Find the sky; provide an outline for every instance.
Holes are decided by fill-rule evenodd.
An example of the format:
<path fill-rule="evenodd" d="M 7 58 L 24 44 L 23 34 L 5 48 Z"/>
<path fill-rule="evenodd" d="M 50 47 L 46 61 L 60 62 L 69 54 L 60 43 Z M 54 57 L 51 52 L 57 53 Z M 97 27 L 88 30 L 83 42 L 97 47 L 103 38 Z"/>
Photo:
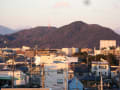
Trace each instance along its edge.
<path fill-rule="evenodd" d="M 79 0 L 0 0 L 0 25 L 3 25 L 14 29 L 31 27 L 40 26 L 53 26 L 60 27 L 60 26 L 68 24 L 75 21 L 82 21 L 91 24 L 99 24 L 103 26 L 108 27 L 113 29 L 120 28 L 120 0 Z"/>

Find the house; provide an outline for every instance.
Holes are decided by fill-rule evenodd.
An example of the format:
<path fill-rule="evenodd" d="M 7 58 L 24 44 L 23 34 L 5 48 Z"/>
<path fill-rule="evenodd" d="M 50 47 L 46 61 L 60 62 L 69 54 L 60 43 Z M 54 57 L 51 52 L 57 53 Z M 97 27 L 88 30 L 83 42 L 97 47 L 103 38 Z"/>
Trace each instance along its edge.
<path fill-rule="evenodd" d="M 13 50 L 8 48 L 2 50 L 2 55 L 7 56 L 12 56 L 16 54 L 17 53 Z"/>
<path fill-rule="evenodd" d="M 73 78 L 70 80 L 69 80 L 68 84 L 69 82 L 68 88 L 69 86 L 69 90 L 83 90 L 83 84 L 75 77 Z"/>
<path fill-rule="evenodd" d="M 94 75 L 99 76 L 101 75 L 99 74 L 101 74 L 106 77 L 110 76 L 110 71 L 109 62 L 105 61 L 107 60 L 101 59 L 101 61 L 92 61 L 91 67 L 91 71 Z"/>
<path fill-rule="evenodd" d="M 16 58 L 7 60 L 6 63 L 8 65 L 12 65 L 15 64 L 13 65 L 22 64 L 28 64 L 29 63 L 27 59 L 23 56 L 17 56 Z"/>
<path fill-rule="evenodd" d="M 79 48 L 75 48 L 74 47 L 70 48 L 62 48 L 61 50 L 64 54 L 68 56 L 72 56 L 74 54 L 79 52 Z"/>
<path fill-rule="evenodd" d="M 24 85 L 29 82 L 29 78 L 26 74 L 19 70 L 15 70 L 13 74 L 13 72 L 13 71 L 6 69 L 8 70 L 2 70 L 0 71 L 0 75 L 1 77 L 5 76 L 3 77 L 10 79 L 8 80 L 12 80 L 13 75 L 14 75 L 14 84 L 15 86 Z M 5 80 L 6 80 L 6 79 L 5 78 Z"/>
<path fill-rule="evenodd" d="M 14 64 L 15 65 L 16 64 L 15 60 L 11 59 L 10 58 L 7 62 L 6 60 L 6 64 L 9 65 L 13 65 Z"/>
<path fill-rule="evenodd" d="M 110 67 L 111 73 L 111 78 L 113 78 L 119 75 L 120 73 L 120 66 L 112 66 Z"/>

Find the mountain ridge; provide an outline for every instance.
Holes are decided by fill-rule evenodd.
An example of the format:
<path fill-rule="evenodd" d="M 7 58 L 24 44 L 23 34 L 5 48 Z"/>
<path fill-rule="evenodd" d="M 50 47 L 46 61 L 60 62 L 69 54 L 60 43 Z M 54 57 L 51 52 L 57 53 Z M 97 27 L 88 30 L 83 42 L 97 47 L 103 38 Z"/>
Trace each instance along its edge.
<path fill-rule="evenodd" d="M 0 34 L 2 35 L 11 34 L 15 32 L 14 30 L 2 25 L 0 25 Z"/>
<path fill-rule="evenodd" d="M 26 45 L 32 47 L 34 47 L 36 45 L 41 48 L 57 48 L 70 47 L 87 48 L 99 47 L 99 41 L 102 40 L 116 40 L 118 42 L 117 45 L 120 45 L 120 35 L 117 34 L 109 28 L 95 24 L 88 24 L 84 22 L 80 21 L 76 21 L 66 25 L 62 26 L 58 28 L 54 27 L 37 27 L 25 30 L 20 31 L 9 35 L 5 35 L 4 38 L 7 39 L 8 45 L 7 43 L 8 47 L 21 47 L 22 45 Z M 0 46 L 4 45 L 2 44 L 4 43 L 0 43 Z"/>

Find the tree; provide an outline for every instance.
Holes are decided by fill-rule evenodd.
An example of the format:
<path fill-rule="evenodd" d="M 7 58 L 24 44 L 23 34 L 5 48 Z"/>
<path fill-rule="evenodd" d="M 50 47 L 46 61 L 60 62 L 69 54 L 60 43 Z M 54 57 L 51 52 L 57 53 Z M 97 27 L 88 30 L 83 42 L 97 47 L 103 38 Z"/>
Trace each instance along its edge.
<path fill-rule="evenodd" d="M 77 57 L 78 57 L 80 62 L 83 62 L 87 63 L 87 59 L 86 61 L 88 54 L 87 52 L 78 52 L 80 53 L 76 53 L 72 56 Z"/>
<path fill-rule="evenodd" d="M 108 56 L 106 57 L 110 65 L 118 65 L 119 64 L 117 59 L 116 59 L 115 55 L 111 54 L 108 54 L 110 55 L 106 55 Z"/>
<path fill-rule="evenodd" d="M 106 59 L 106 56 L 102 54 L 97 55 L 95 57 L 95 61 L 100 61 L 101 58 Z"/>

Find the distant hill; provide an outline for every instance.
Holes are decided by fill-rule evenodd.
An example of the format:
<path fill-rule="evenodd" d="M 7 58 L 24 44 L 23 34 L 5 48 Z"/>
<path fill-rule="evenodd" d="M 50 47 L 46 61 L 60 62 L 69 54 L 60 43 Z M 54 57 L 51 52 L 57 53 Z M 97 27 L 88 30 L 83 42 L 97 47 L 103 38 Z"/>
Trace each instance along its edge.
<path fill-rule="evenodd" d="M 0 34 L 4 35 L 14 33 L 15 31 L 7 27 L 0 25 Z"/>
<path fill-rule="evenodd" d="M 77 22 L 73 22 L 67 25 L 65 25 L 59 28 L 53 27 L 40 27 L 32 28 L 27 30 L 23 30 L 10 35 L 5 35 L 4 38 L 8 40 L 8 46 L 11 47 L 22 47 L 20 46 L 25 45 L 33 47 L 36 45 L 37 45 L 41 48 L 54 48 L 71 47 L 77 47 L 82 48 L 89 47 L 87 48 L 99 47 L 99 41 L 102 40 L 117 40 L 117 45 L 120 45 L 120 35 L 119 35 L 112 31 L 114 30 L 95 24 L 88 24 L 81 21 L 75 21 Z M 2 47 L 1 45 L 3 44 L 0 44 L 1 48 Z"/>
<path fill-rule="evenodd" d="M 32 46 L 32 47 L 39 44 L 39 43 L 43 43 L 41 41 L 43 36 L 48 35 L 48 34 L 53 32 L 58 29 L 55 27 L 45 27 L 41 26 L 43 27 L 37 27 L 29 29 L 22 30 L 18 32 L 14 33 L 10 35 L 6 35 L 6 39 L 7 38 L 9 42 L 8 43 L 10 44 L 7 44 L 11 47 L 15 47 L 13 46 L 19 47 L 23 45 Z"/>
<path fill-rule="evenodd" d="M 118 29 L 114 30 L 116 33 L 120 35 L 120 28 L 116 28 Z"/>

